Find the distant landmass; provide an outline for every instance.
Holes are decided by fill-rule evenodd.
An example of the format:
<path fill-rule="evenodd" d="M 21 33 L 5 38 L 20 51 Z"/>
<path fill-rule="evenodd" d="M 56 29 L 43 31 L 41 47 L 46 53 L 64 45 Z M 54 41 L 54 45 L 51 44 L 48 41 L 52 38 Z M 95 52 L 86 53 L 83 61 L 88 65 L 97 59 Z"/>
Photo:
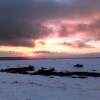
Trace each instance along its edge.
<path fill-rule="evenodd" d="M 0 57 L 0 60 L 28 60 L 30 58 L 26 57 Z M 31 59 L 32 59 L 32 58 L 31 57 Z"/>
<path fill-rule="evenodd" d="M 68 57 L 64 58 L 66 57 L 62 58 L 64 57 L 60 58 L 48 58 L 50 57 L 46 58 L 34 58 L 30 57 L 32 58 L 26 57 L 0 57 L 0 60 L 34 60 L 47 59 L 100 59 L 100 57 Z"/>

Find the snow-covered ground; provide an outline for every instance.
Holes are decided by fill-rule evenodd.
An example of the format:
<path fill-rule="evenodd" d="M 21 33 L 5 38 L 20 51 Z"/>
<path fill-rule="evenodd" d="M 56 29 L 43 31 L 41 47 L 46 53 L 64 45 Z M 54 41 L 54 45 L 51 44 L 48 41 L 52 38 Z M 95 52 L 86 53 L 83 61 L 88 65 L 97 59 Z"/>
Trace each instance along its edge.
<path fill-rule="evenodd" d="M 55 60 L 17 60 L 13 61 L 15 60 L 11 61 L 0 61 L 0 68 L 13 67 L 19 67 L 23 66 L 32 65 L 36 68 L 45 67 L 50 68 L 54 68 L 61 71 L 66 71 L 64 70 L 73 71 L 79 71 L 77 70 L 82 71 L 90 71 L 95 70 L 99 72 L 100 72 L 100 59 L 57 59 Z M 82 64 L 85 66 L 82 68 L 78 69 L 72 66 L 76 64 Z"/>
<path fill-rule="evenodd" d="M 62 77 L 55 77 L 37 76 L 26 75 L 16 74 L 4 73 L 0 73 L 0 100 L 99 100 L 100 98 L 100 78 L 86 78 L 82 79 L 78 78 Z M 60 59 L 58 60 L 38 60 L 32 61 L 27 60 L 15 61 L 0 61 L 0 67 L 2 68 L 10 66 L 11 67 L 25 66 L 29 65 L 33 65 L 38 68 L 41 67 L 54 67 L 58 70 L 71 70 L 75 71 L 76 70 L 80 70 L 85 71 L 83 70 L 90 71 L 95 70 L 100 72 L 100 59 L 64 59 L 60 60 Z M 73 65 L 78 63 L 84 65 L 84 67 L 82 68 L 74 68 Z"/>

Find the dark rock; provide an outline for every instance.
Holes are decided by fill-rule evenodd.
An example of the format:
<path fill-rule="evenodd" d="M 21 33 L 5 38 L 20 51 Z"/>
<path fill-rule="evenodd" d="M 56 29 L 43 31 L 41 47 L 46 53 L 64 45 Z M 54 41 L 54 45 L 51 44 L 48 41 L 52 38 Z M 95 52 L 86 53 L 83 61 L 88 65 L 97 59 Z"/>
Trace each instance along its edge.
<path fill-rule="evenodd" d="M 74 66 L 74 67 L 79 68 L 81 68 L 85 66 L 81 64 L 77 64 L 75 65 Z"/>
<path fill-rule="evenodd" d="M 34 71 L 34 67 L 32 66 L 28 66 L 30 67 L 24 67 L 12 68 L 1 69 L 0 72 L 6 72 L 13 73 L 17 73 L 28 74 L 27 70 L 28 71 Z"/>
<path fill-rule="evenodd" d="M 34 75 L 38 75 L 36 74 L 40 75 L 44 75 L 48 76 L 53 75 L 53 74 L 55 70 L 54 68 L 49 68 L 51 69 L 43 68 L 42 66 L 42 68 L 37 71 L 38 72 L 33 73 Z"/>
<path fill-rule="evenodd" d="M 95 77 L 100 77 L 100 73 L 98 72 L 92 72 L 94 71 L 90 72 L 86 72 L 82 71 L 84 72 L 72 71 L 74 72 L 67 71 L 63 72 L 65 71 L 58 71 L 60 72 L 57 71 L 53 68 L 48 68 L 50 69 L 44 68 L 42 66 L 42 68 L 36 71 L 34 71 L 35 68 L 34 67 L 30 65 L 31 66 L 25 67 L 11 68 L 1 69 L 0 72 L 16 73 L 21 74 L 36 75 L 41 75 L 53 77 L 56 76 L 65 77 L 80 78 Z M 33 71 L 31 73 L 27 72 L 29 71 Z M 79 68 L 79 65 L 78 66 Z"/>

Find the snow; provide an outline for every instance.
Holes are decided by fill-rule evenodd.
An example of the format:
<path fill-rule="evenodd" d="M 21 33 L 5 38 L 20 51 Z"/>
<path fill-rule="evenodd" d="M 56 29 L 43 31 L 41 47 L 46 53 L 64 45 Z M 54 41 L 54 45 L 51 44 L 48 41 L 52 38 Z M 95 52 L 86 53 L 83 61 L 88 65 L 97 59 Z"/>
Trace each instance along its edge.
<path fill-rule="evenodd" d="M 100 78 L 86 78 L 82 79 L 78 78 L 62 77 L 51 77 L 41 76 L 37 75 L 37 76 L 26 75 L 16 74 L 4 73 L 0 73 L 0 100 L 99 100 L 100 96 Z M 27 65 L 33 65 L 38 68 L 39 67 L 54 67 L 58 70 L 85 70 L 91 71 L 91 70 L 95 69 L 98 71 L 100 71 L 100 66 L 99 68 L 100 63 L 99 59 L 64 59 L 60 60 L 36 60 L 32 61 L 27 60 L 15 61 L 0 61 L 0 64 L 1 68 L 9 66 L 15 67 Z M 78 64 L 77 63 L 83 64 L 85 66 L 81 69 L 80 68 L 78 69 L 73 67 L 74 64 Z"/>
<path fill-rule="evenodd" d="M 53 60 L 22 60 L 8 61 L 0 61 L 0 66 L 1 68 L 10 67 L 15 67 L 24 66 L 31 65 L 35 66 L 35 68 L 45 67 L 50 68 L 52 67 L 53 69 L 53 67 L 58 70 L 63 71 L 67 70 L 68 71 L 76 71 L 77 70 L 82 71 L 80 70 L 84 71 L 88 71 L 97 70 L 99 73 L 100 71 L 100 66 L 99 68 L 100 64 L 100 59 L 57 59 Z M 78 69 L 73 67 L 73 65 L 75 65 L 76 64 L 82 64 L 85 66 L 81 69 Z"/>

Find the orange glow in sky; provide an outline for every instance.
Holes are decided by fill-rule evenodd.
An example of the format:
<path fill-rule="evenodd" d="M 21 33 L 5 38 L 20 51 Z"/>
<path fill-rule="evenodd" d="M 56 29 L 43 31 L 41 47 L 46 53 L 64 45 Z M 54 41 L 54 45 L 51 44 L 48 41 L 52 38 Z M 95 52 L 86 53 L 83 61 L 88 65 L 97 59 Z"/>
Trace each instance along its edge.
<path fill-rule="evenodd" d="M 39 37 L 39 38 L 33 41 L 35 45 L 34 47 L 24 47 L 18 46 L 20 47 L 16 46 L 0 46 L 0 52 L 8 52 L 8 56 L 9 54 L 9 52 L 15 53 L 15 55 L 20 56 L 27 56 L 36 58 L 40 56 L 40 54 L 45 55 L 46 50 L 48 52 L 52 52 L 49 55 L 53 53 L 54 52 L 55 54 L 58 53 L 62 55 L 63 54 L 67 55 L 68 54 L 82 54 L 93 53 L 100 52 L 100 41 L 87 41 L 87 36 L 83 34 L 84 32 L 83 30 L 83 32 L 79 30 L 78 30 L 77 26 L 77 22 L 79 24 L 83 21 L 84 23 L 88 25 L 89 24 L 93 22 L 90 20 L 86 21 L 82 20 L 69 21 L 61 20 L 61 22 L 59 23 L 52 23 L 46 22 L 42 24 L 47 27 L 49 30 L 53 30 L 49 34 L 43 37 Z M 61 31 L 61 24 L 63 28 L 64 26 L 64 30 Z M 84 41 L 86 38 L 86 42 L 84 45 Z M 60 34 L 58 33 L 63 32 Z M 89 31 L 87 30 L 86 30 L 87 32 Z"/>

